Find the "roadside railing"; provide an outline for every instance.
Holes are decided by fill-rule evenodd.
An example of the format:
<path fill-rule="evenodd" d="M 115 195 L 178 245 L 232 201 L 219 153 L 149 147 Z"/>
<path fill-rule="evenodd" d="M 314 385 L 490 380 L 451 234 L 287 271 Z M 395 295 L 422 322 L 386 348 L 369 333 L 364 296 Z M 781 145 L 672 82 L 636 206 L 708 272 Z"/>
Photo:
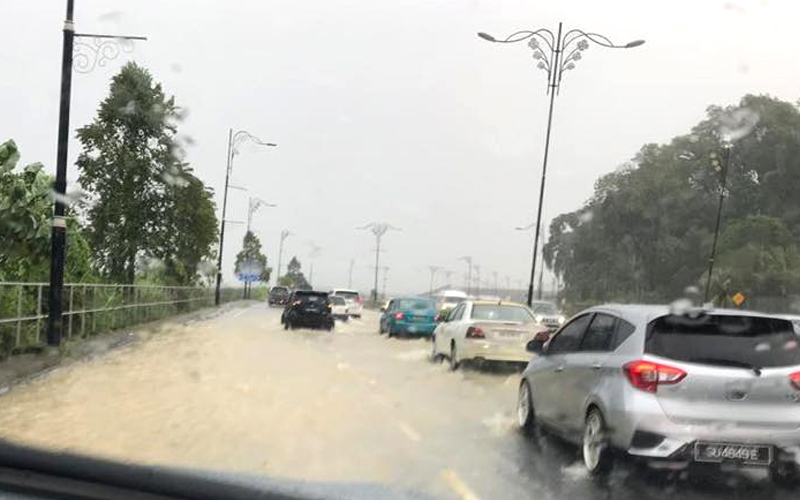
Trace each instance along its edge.
<path fill-rule="evenodd" d="M 74 283 L 64 285 L 62 298 L 64 325 L 63 338 L 84 337 L 184 313 L 214 304 L 214 289 L 209 287 L 197 287 Z M 44 345 L 46 337 L 49 283 L 0 282 L 0 359 L 11 354 L 37 348 Z M 241 289 L 222 289 L 221 300 L 226 302 L 241 299 Z"/>

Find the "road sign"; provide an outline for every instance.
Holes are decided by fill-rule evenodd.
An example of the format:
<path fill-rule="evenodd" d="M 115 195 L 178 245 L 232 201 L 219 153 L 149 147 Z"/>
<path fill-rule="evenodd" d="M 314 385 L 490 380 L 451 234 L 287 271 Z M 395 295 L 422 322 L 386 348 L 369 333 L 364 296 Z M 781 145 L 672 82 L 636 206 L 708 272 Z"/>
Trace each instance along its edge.
<path fill-rule="evenodd" d="M 741 292 L 737 292 L 736 294 L 731 297 L 732 302 L 738 307 L 739 306 L 746 300 L 746 298 Z"/>
<path fill-rule="evenodd" d="M 237 279 L 242 282 L 255 282 L 260 281 L 260 273 L 240 273 L 238 274 L 237 275 Z"/>

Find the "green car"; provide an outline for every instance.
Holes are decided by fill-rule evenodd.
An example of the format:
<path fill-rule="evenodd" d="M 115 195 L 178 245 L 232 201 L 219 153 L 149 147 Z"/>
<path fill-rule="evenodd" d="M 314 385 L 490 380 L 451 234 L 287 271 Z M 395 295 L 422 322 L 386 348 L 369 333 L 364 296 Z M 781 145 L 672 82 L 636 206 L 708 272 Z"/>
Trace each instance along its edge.
<path fill-rule="evenodd" d="M 390 336 L 403 334 L 408 335 L 431 336 L 437 325 L 436 318 L 438 313 L 435 300 L 425 297 L 403 297 L 392 299 L 382 310 L 379 328 L 380 333 L 386 333 Z"/>

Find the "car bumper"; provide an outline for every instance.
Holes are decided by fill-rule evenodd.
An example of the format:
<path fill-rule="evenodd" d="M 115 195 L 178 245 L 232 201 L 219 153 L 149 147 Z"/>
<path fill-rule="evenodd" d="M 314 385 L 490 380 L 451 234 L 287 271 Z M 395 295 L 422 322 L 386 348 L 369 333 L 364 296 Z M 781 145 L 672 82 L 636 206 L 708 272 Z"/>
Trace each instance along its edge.
<path fill-rule="evenodd" d="M 483 359 L 493 361 L 500 361 L 528 363 L 532 356 L 525 348 L 524 344 L 509 343 L 480 340 L 464 340 L 463 347 L 459 350 L 458 357 L 462 359 Z"/>
<path fill-rule="evenodd" d="M 437 325 L 436 323 L 414 323 L 398 322 L 396 321 L 392 323 L 392 332 L 402 334 L 425 335 L 432 335 Z"/>
<path fill-rule="evenodd" d="M 709 423 L 686 423 L 674 420 L 667 416 L 656 399 L 649 394 L 636 394 L 630 391 L 627 400 L 628 408 L 636 408 L 623 413 L 609 412 L 610 419 L 609 423 L 615 431 L 612 440 L 616 446 L 625 450 L 629 455 L 642 458 L 689 462 L 693 460 L 695 443 L 699 441 L 718 443 L 769 445 L 775 449 L 774 460 L 795 461 L 800 465 L 800 427 L 779 426 L 768 424 L 761 426 L 743 426 L 725 422 L 720 419 Z"/>

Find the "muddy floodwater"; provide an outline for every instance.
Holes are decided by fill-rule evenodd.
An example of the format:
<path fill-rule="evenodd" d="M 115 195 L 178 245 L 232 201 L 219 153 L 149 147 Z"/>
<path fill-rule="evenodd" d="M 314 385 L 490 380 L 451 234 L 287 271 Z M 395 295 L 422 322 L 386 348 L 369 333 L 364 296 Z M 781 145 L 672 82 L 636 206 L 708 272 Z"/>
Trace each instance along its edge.
<path fill-rule="evenodd" d="M 337 324 L 334 332 L 284 331 L 279 322 L 279 310 L 257 304 L 227 311 L 210 319 L 170 323 L 145 339 L 94 358 L 55 369 L 0 396 L 0 436 L 21 443 L 141 463 L 233 471 L 304 480 L 389 483 L 447 498 L 477 499 L 550 498 L 579 497 L 646 498 L 793 498 L 756 474 L 739 474 L 699 480 L 690 477 L 655 475 L 632 464 L 621 464 L 606 484 L 598 484 L 585 477 L 575 449 L 549 436 L 536 441 L 524 438 L 515 428 L 514 409 L 519 373 L 513 366 L 450 372 L 447 366 L 429 361 L 430 343 L 420 339 L 389 339 L 378 334 L 377 314 L 366 311 L 362 319 Z"/>

